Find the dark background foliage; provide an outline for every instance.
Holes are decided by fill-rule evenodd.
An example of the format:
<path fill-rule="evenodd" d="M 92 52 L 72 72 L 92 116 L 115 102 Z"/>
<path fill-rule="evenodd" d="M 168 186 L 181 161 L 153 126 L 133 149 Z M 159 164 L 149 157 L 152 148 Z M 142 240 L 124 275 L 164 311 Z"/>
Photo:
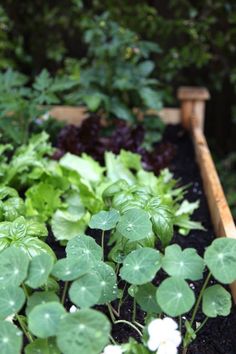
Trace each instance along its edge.
<path fill-rule="evenodd" d="M 57 0 L 38 0 L 30 1 L 2 0 L 0 10 L 0 69 L 12 66 L 33 78 L 37 74 L 45 67 L 53 74 L 64 68 L 66 63 L 74 63 L 70 58 L 83 58 L 86 54 L 87 49 L 82 38 L 83 30 L 89 20 L 98 14 L 109 11 L 112 18 L 123 26 L 135 31 L 143 39 L 154 41 L 160 46 L 161 52 L 153 55 L 156 65 L 155 76 L 159 81 L 164 93 L 164 100 L 166 105 L 176 105 L 175 96 L 176 88 L 181 85 L 202 85 L 207 87 L 211 94 L 211 100 L 207 105 L 206 134 L 215 155 L 225 160 L 218 166 L 226 171 L 235 169 L 235 160 L 232 156 L 236 150 L 236 106 L 235 102 L 236 84 L 236 0 L 200 0 L 196 1 L 184 0 L 138 0 L 122 0 L 118 2 L 113 0 Z"/>

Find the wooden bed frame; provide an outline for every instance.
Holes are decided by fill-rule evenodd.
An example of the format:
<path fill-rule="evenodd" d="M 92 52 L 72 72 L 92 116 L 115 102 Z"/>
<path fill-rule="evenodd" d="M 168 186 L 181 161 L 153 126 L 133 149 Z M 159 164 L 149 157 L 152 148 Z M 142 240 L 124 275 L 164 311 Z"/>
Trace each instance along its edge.
<path fill-rule="evenodd" d="M 181 123 L 190 132 L 195 150 L 196 157 L 200 170 L 211 216 L 216 236 L 220 237 L 222 236 L 227 237 L 236 238 L 236 228 L 221 185 L 204 133 L 205 102 L 210 98 L 208 90 L 204 88 L 188 87 L 179 87 L 177 96 L 180 101 L 180 109 L 176 108 L 165 108 L 158 114 L 165 123 L 176 124 Z M 51 116 L 59 120 L 67 121 L 69 123 L 79 125 L 87 116 L 86 109 L 82 107 L 56 106 L 50 112 Z M 236 281 L 231 286 L 232 295 L 236 304 Z"/>

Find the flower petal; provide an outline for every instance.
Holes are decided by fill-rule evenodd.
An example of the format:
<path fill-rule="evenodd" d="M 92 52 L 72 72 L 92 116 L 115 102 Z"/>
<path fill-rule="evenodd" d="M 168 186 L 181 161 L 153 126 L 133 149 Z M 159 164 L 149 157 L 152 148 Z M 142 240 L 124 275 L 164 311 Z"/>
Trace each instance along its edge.
<path fill-rule="evenodd" d="M 148 341 L 147 344 L 148 348 L 152 351 L 153 351 L 157 350 L 161 342 L 161 338 L 153 336 L 151 336 Z"/>
<path fill-rule="evenodd" d="M 177 347 L 179 346 L 182 340 L 181 333 L 178 331 L 176 330 L 172 332 L 171 333 L 170 341 Z"/>
<path fill-rule="evenodd" d="M 104 348 L 104 352 L 101 354 L 122 354 L 122 352 L 123 352 L 121 347 L 117 345 L 109 345 Z"/>
<path fill-rule="evenodd" d="M 178 326 L 176 322 L 171 318 L 167 317 L 166 317 L 161 321 L 163 321 L 163 325 L 165 325 L 170 331 L 175 330 L 179 327 Z"/>
<path fill-rule="evenodd" d="M 149 325 L 148 326 L 148 332 L 150 336 L 154 336 L 158 333 L 157 332 L 163 329 L 163 320 L 161 319 L 156 319 L 152 321 L 151 321 Z"/>
<path fill-rule="evenodd" d="M 165 342 L 161 344 L 158 349 L 157 354 L 177 354 L 177 349 L 173 343 L 171 342 Z"/>

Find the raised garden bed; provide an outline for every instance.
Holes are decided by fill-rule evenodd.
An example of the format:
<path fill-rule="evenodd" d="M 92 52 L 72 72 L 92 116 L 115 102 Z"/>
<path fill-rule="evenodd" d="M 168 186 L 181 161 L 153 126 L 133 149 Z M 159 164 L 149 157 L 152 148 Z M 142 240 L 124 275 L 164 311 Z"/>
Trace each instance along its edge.
<path fill-rule="evenodd" d="M 175 124 L 167 126 L 162 143 L 171 145 L 176 152 L 168 166 L 176 179 L 181 178 L 181 186 L 189 184 L 185 198 L 189 201 L 183 204 L 183 190 L 176 191 L 177 184 L 172 186 L 171 176 L 167 170 L 160 175 L 159 180 L 154 180 L 163 190 L 158 192 L 162 199 L 147 196 L 145 188 L 128 189 L 125 183 L 110 183 L 102 187 L 105 207 L 111 206 L 111 211 L 96 213 L 103 208 L 99 206 L 100 200 L 87 190 L 86 206 L 94 211 L 90 217 L 85 216 L 83 227 L 90 226 L 86 233 L 94 239 L 71 238 L 69 234 L 63 235 L 61 219 L 66 223 L 77 222 L 74 214 L 80 212 L 76 195 L 64 194 L 63 200 L 69 207 L 61 205 L 57 189 L 48 186 L 59 187 L 71 182 L 80 189 L 81 195 L 86 187 L 86 178 L 96 184 L 98 179 L 103 173 L 103 168 L 88 159 L 94 168 L 80 172 L 80 178 L 73 166 L 79 161 L 74 155 L 65 155 L 60 161 L 60 166 L 67 171 L 65 175 L 49 176 L 54 167 L 38 166 L 27 177 L 24 170 L 16 171 L 20 152 L 9 169 L 6 180 L 9 185 L 13 184 L 17 172 L 20 177 L 21 193 L 26 195 L 26 206 L 29 216 L 48 221 L 55 204 L 60 206 L 52 218 L 47 241 L 59 259 L 68 256 L 53 267 L 49 251 L 39 239 L 37 247 L 24 243 L 23 248 L 32 255 L 41 247 L 44 255 L 33 257 L 29 263 L 23 255 L 15 254 L 10 248 L 5 251 L 0 269 L 6 271 L 6 265 L 12 270 L 7 258 L 16 259 L 15 270 L 19 266 L 25 275 L 20 278 L 9 275 L 8 281 L 3 272 L 2 281 L 21 284 L 26 294 L 20 294 L 15 298 L 31 297 L 27 301 L 28 325 L 21 311 L 14 320 L 25 331 L 25 343 L 33 341 L 33 336 L 40 338 L 27 347 L 26 354 L 34 353 L 40 349 L 39 353 L 74 353 L 79 350 L 81 354 L 100 353 L 107 342 L 109 325 L 106 319 L 85 308 L 92 306 L 106 314 L 114 323 L 110 338 L 113 343 L 127 343 L 130 336 L 137 340 L 122 346 L 122 351 L 131 354 L 146 354 L 156 352 L 160 344 L 150 344 L 150 327 L 144 328 L 144 346 L 140 345 L 146 310 L 149 314 L 147 321 L 155 319 L 161 312 L 175 319 L 183 330 L 185 340 L 179 347 L 179 352 L 186 353 L 187 342 L 191 342 L 202 323 L 207 322 L 188 349 L 188 354 L 234 353 L 235 343 L 233 330 L 236 325 L 235 309 L 228 316 L 230 305 L 229 296 L 225 293 L 230 280 L 236 278 L 235 270 L 230 267 L 235 265 L 234 242 L 210 245 L 216 236 L 236 237 L 235 228 L 203 133 L 204 101 L 209 96 L 205 89 L 183 89 L 178 92 L 182 103 L 181 111 L 177 109 L 165 109 L 161 114 L 165 122 Z M 122 154 L 116 159 L 112 153 L 105 156 L 106 176 L 110 178 L 117 173 L 129 180 L 142 179 L 143 186 L 153 184 L 153 177 L 142 170 L 137 155 Z M 83 309 L 67 316 L 55 293 L 43 306 L 31 293 L 40 288 L 48 291 L 58 287 L 54 279 L 60 280 L 61 291 L 56 290 L 67 310 L 74 304 Z M 80 123 L 85 117 L 82 109 L 58 107 L 52 112 L 53 116 L 66 118 L 74 123 Z M 43 237 L 46 233 L 41 224 L 30 226 L 18 219 L 18 225 L 5 224 L 5 228 L 12 234 L 19 225 L 23 233 L 31 232 L 34 237 L 35 228 L 41 227 L 40 231 Z M 4 332 L 0 339 L 8 350 L 2 353 L 13 354 L 18 353 L 16 340 L 17 334 L 11 333 L 14 343 L 8 346 Z M 175 200 L 175 230 L 173 240 L 168 209 Z M 158 236 L 157 246 L 163 255 L 162 260 L 150 233 L 150 240 L 143 241 L 142 233 L 149 233 L 153 228 Z M 48 148 L 43 140 L 35 148 L 40 155 L 46 152 Z M 47 175 L 38 186 L 33 186 L 44 167 Z M 228 260 L 216 263 L 219 247 L 222 247 L 222 257 L 230 256 Z M 171 295 L 175 299 L 177 295 L 184 296 L 185 301 L 170 305 Z M 91 266 L 87 258 L 81 256 L 91 252 L 94 264 L 89 274 L 87 269 Z M 203 313 L 198 306 L 198 302 L 194 305 L 194 294 L 205 303 Z M 121 353 L 121 347 L 105 349 L 104 354 Z M 193 247 L 204 260 L 191 251 L 182 252 L 176 245 L 180 245 L 182 249 Z M 120 248 L 118 236 L 133 241 Z M 185 272 L 179 270 L 183 259 L 189 264 Z M 6 300 L 12 297 L 7 289 L 2 291 Z M 110 235 L 115 243 L 116 250 L 107 242 Z M 196 154 L 202 177 L 202 181 L 193 155 Z M 204 230 L 197 224 L 192 223 L 192 219 L 203 222 Z M 231 287 L 232 295 L 236 301 L 235 282 Z M 207 286 L 207 280 L 211 296 L 200 289 Z M 67 248 L 55 241 L 54 236 L 65 244 L 69 241 Z M 119 281 L 119 297 L 115 282 L 116 273 Z M 225 289 L 219 286 L 214 278 L 226 284 Z M 42 276 L 45 272 L 52 275 L 50 281 Z M 31 187 L 25 193 L 24 188 L 30 180 Z M 179 212 L 181 206 L 188 209 L 188 213 Z M 110 252 L 108 265 L 101 262 L 101 258 L 107 260 Z M 70 231 L 76 235 L 78 224 Z M 200 209 L 193 205 L 200 199 Z M 189 208 L 195 210 L 190 220 Z M 181 120 L 190 135 L 180 126 Z M 82 257 L 79 270 L 77 257 Z M 210 275 L 204 270 L 206 264 L 210 271 Z M 207 319 L 220 314 L 227 316 Z M 82 332 L 87 325 L 90 332 Z M 178 219 L 178 215 L 184 215 L 184 219 Z M 127 162 L 130 169 L 123 168 Z M 159 218 L 162 212 L 164 222 Z M 37 210 L 41 210 L 41 214 L 37 216 Z M 170 184 L 166 190 L 164 184 Z M 211 224 L 208 205 L 211 213 Z M 130 263 L 134 266 L 131 272 Z M 220 264 L 223 270 L 219 272 Z"/>

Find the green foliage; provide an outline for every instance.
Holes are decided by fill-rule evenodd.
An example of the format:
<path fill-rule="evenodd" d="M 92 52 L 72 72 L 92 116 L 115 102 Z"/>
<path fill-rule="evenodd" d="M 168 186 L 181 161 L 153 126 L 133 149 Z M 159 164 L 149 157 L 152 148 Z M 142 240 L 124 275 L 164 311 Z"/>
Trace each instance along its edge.
<path fill-rule="evenodd" d="M 110 18 L 108 12 L 94 18 L 83 21 L 84 35 L 85 42 L 88 46 L 88 59 L 81 64 L 80 79 L 77 91 L 74 91 L 67 96 L 67 99 L 70 104 L 83 104 L 87 106 L 90 111 L 95 111 L 102 110 L 107 116 L 111 115 L 125 120 L 132 121 L 135 117 L 132 108 L 137 107 L 144 111 L 150 108 L 158 110 L 162 107 L 161 96 L 156 90 L 158 81 L 150 76 L 156 64 L 147 58 L 152 52 L 159 53 L 159 46 L 152 42 L 140 40 L 135 32 L 121 26 Z"/>
<path fill-rule="evenodd" d="M 14 325 L 13 324 L 6 321 L 0 321 L 0 334 L 1 352 L 4 354 L 20 354 L 23 341 L 23 339 L 22 332 Z"/>
<path fill-rule="evenodd" d="M 4 136 L 4 140 L 8 142 L 9 141 L 16 145 L 20 145 L 28 142 L 30 124 L 38 117 L 48 110 L 47 105 L 55 104 L 60 102 L 58 95 L 61 91 L 65 91 L 68 86 L 68 82 L 62 78 L 52 79 L 45 68 L 36 78 L 31 88 L 26 86 L 27 80 L 25 76 L 10 69 L 0 74 L 0 132 Z M 41 105 L 45 105 L 44 109 Z"/>
<path fill-rule="evenodd" d="M 110 324 L 107 318 L 101 313 L 97 311 L 89 309 L 85 309 L 73 314 L 69 314 L 62 319 L 60 323 L 59 330 L 57 336 L 57 342 L 60 349 L 64 354 L 72 354 L 78 352 L 84 353 L 99 354 L 104 347 L 109 341 Z"/>

